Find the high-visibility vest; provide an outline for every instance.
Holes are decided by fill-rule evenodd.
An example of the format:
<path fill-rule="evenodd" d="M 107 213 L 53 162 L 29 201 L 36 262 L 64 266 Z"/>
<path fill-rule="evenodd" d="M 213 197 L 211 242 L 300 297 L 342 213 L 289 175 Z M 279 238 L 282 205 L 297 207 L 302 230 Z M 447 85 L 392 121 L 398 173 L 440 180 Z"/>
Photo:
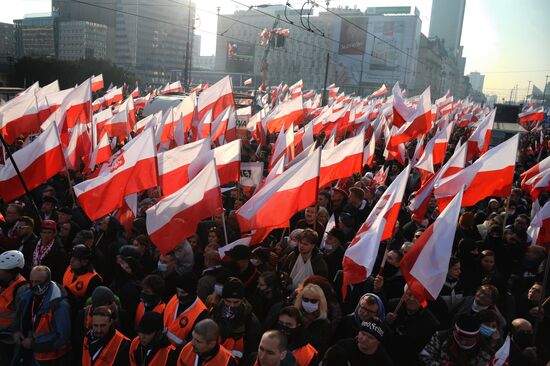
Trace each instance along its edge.
<path fill-rule="evenodd" d="M 241 358 L 243 357 L 244 347 L 244 341 L 243 337 L 237 338 L 237 339 L 229 337 L 222 344 L 226 349 L 230 351 L 232 355 L 240 359 Z"/>
<path fill-rule="evenodd" d="M 84 297 L 87 291 L 91 279 L 97 276 L 102 281 L 101 277 L 96 271 L 91 272 L 87 272 L 81 275 L 75 275 L 73 271 L 69 265 L 64 273 L 63 280 L 63 285 L 69 292 L 75 296 L 80 297 Z"/>
<path fill-rule="evenodd" d="M 312 360 L 318 353 L 316 349 L 311 345 L 309 343 L 305 345 L 292 351 L 292 353 L 296 360 L 298 365 L 301 366 L 309 366 L 309 365 Z"/>
<path fill-rule="evenodd" d="M 198 360 L 199 356 L 193 351 L 193 347 L 190 342 L 185 345 L 181 351 L 177 362 L 177 366 L 226 366 L 231 359 L 234 359 L 233 355 L 226 349 L 221 344 L 218 352 L 214 357 L 207 361 L 198 365 Z"/>
<path fill-rule="evenodd" d="M 145 307 L 142 301 L 141 303 L 141 300 L 137 307 L 135 321 L 135 325 L 138 326 L 142 318 L 145 311 Z M 155 306 L 152 310 L 153 312 L 158 313 L 162 315 L 166 306 L 164 302 L 161 301 L 160 303 Z"/>
<path fill-rule="evenodd" d="M 179 301 L 176 295 L 174 295 L 165 307 L 164 314 L 164 325 L 167 330 L 166 334 L 171 343 L 177 346 L 184 343 L 196 320 L 201 313 L 207 309 L 203 302 L 197 297 L 195 301 L 191 306 L 176 317 Z"/>
<path fill-rule="evenodd" d="M 20 275 L 17 279 L 13 280 L 7 287 L 0 292 L 0 329 L 6 328 L 10 326 L 14 320 L 16 311 L 14 302 L 15 294 L 17 290 L 22 284 L 26 282 L 26 279 Z"/>
<path fill-rule="evenodd" d="M 118 354 L 121 345 L 124 340 L 130 340 L 121 333 L 115 329 L 115 333 L 107 345 L 101 349 L 100 353 L 95 360 L 96 361 L 92 363 L 92 359 L 89 353 L 88 337 L 85 337 L 83 345 L 82 358 L 82 366 L 90 366 L 93 364 L 95 366 L 112 366 L 114 363 Z"/>
<path fill-rule="evenodd" d="M 166 364 L 171 351 L 176 349 L 174 345 L 170 345 L 160 349 L 156 352 L 154 356 L 148 363 L 148 365 L 161 366 Z M 132 366 L 142 366 L 137 364 L 134 354 L 140 345 L 140 341 L 139 337 L 135 337 L 132 341 L 130 348 L 129 354 L 130 364 Z"/>
<path fill-rule="evenodd" d="M 46 334 L 53 332 L 55 328 L 53 325 L 53 315 L 52 308 L 51 306 L 45 313 L 35 315 L 40 319 L 36 319 L 32 322 L 36 325 L 33 330 L 33 338 L 37 338 Z M 47 361 L 56 360 L 61 357 L 68 353 L 70 349 L 70 345 L 67 344 L 59 349 L 54 351 L 48 352 L 41 352 L 35 351 L 34 353 L 36 361 Z M 30 303 L 29 306 L 33 306 Z"/>

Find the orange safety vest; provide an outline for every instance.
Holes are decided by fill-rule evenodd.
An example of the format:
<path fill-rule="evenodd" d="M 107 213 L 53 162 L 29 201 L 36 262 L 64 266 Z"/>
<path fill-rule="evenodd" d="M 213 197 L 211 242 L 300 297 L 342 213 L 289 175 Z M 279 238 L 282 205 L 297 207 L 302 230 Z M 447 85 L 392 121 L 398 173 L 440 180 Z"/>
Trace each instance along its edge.
<path fill-rule="evenodd" d="M 88 337 L 85 337 L 83 345 L 82 358 L 82 366 L 91 366 L 92 364 L 95 366 L 112 366 L 114 363 L 118 354 L 119 349 L 123 341 L 130 340 L 116 329 L 114 335 L 109 342 L 101 351 L 93 364 L 89 351 Z"/>
<path fill-rule="evenodd" d="M 148 364 L 156 366 L 166 365 L 169 355 L 171 351 L 176 349 L 174 345 L 172 345 L 159 349 L 155 355 Z M 136 362 L 134 355 L 134 353 L 137 349 L 140 343 L 139 337 L 135 337 L 132 341 L 129 352 L 130 364 L 132 366 L 140 366 Z"/>
<path fill-rule="evenodd" d="M 214 357 L 207 361 L 197 366 L 226 366 L 231 359 L 234 359 L 233 355 L 225 348 L 221 344 L 219 350 Z M 177 365 L 180 366 L 194 366 L 198 360 L 198 355 L 193 351 L 193 347 L 190 341 L 182 349 L 178 358 Z"/>
<path fill-rule="evenodd" d="M 78 297 L 84 297 L 88 288 L 88 286 L 92 278 L 96 276 L 102 280 L 101 276 L 95 271 L 86 273 L 81 275 L 75 275 L 73 271 L 69 265 L 64 273 L 63 280 L 63 286 L 72 294 Z"/>
<path fill-rule="evenodd" d="M 35 315 L 40 317 L 32 323 L 37 324 L 33 331 L 33 339 L 49 333 L 53 332 L 54 327 L 52 326 L 53 322 L 53 314 L 51 306 L 45 313 Z M 36 361 L 48 361 L 55 360 L 63 356 L 68 353 L 70 349 L 70 345 L 66 345 L 61 348 L 57 350 L 50 352 L 39 352 L 35 351 L 34 353 Z M 29 306 L 33 306 L 30 303 Z"/>
<path fill-rule="evenodd" d="M 310 344 L 308 343 L 307 345 L 303 346 L 292 351 L 292 353 L 296 360 L 298 365 L 301 366 L 309 366 L 309 365 L 312 360 L 318 353 L 316 349 Z"/>
<path fill-rule="evenodd" d="M 171 343 L 177 346 L 184 343 L 196 320 L 201 313 L 207 309 L 203 302 L 197 297 L 194 303 L 186 310 L 176 317 L 179 301 L 176 295 L 174 295 L 165 307 L 164 314 L 164 325 L 167 330 L 166 334 Z"/>
<path fill-rule="evenodd" d="M 23 276 L 19 275 L 17 279 L 13 280 L 0 294 L 0 328 L 6 328 L 10 326 L 13 321 L 15 317 L 16 309 L 14 309 L 14 297 L 17 290 L 26 280 Z"/>
<path fill-rule="evenodd" d="M 140 301 L 136 311 L 135 324 L 137 326 L 138 326 L 145 311 L 144 303 Z M 155 306 L 152 310 L 154 312 L 162 315 L 166 306 L 164 302 L 161 301 L 160 303 Z"/>
<path fill-rule="evenodd" d="M 243 337 L 241 337 L 237 339 L 231 338 L 227 338 L 222 344 L 226 349 L 230 351 L 232 355 L 240 359 L 241 358 L 243 357 L 244 347 L 244 342 Z"/>

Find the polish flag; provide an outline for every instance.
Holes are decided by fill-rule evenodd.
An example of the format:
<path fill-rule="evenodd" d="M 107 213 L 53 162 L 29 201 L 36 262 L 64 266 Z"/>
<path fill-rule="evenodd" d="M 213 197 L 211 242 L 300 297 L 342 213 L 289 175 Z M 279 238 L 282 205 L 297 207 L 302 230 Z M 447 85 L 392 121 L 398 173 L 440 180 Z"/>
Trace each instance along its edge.
<path fill-rule="evenodd" d="M 400 267 L 404 277 L 410 290 L 418 301 L 422 303 L 434 300 L 438 297 L 443 286 L 446 280 L 457 223 L 461 209 L 462 191 L 460 190 L 442 213 L 437 218 L 414 243 L 410 249 L 401 260 Z"/>
<path fill-rule="evenodd" d="M 91 88 L 92 92 L 95 92 L 99 90 L 104 88 L 104 84 L 103 75 L 101 74 L 97 76 L 93 76 L 91 82 Z"/>
<path fill-rule="evenodd" d="M 80 205 L 88 217 L 93 221 L 103 217 L 122 206 L 124 197 L 158 185 L 156 163 L 156 154 L 152 129 L 147 129 L 124 146 L 110 159 L 109 163 L 103 165 L 97 177 L 85 181 L 74 186 L 74 190 Z"/>
<path fill-rule="evenodd" d="M 532 238 L 532 245 L 537 245 L 544 246 L 547 252 L 550 251 L 550 201 L 547 201 L 543 207 L 533 217 L 527 232 Z"/>
<path fill-rule="evenodd" d="M 511 339 L 510 341 L 510 336 L 507 336 L 502 346 L 501 347 L 489 361 L 488 366 L 508 366 L 509 362 L 510 346 Z"/>
<path fill-rule="evenodd" d="M 391 238 L 395 230 L 394 230 L 397 220 L 410 171 L 410 166 L 407 166 L 395 179 L 376 204 L 367 218 L 346 250 L 344 255 L 343 264 L 343 279 L 342 290 L 343 298 L 346 297 L 347 289 L 348 285 L 352 285 L 365 281 L 373 269 L 376 259 L 378 255 L 380 242 Z"/>
<path fill-rule="evenodd" d="M 543 171 L 550 169 L 550 155 L 543 160 L 538 163 L 523 173 L 521 174 L 522 182 L 521 184 L 523 189 L 526 191 L 531 191 L 525 188 L 525 185 L 529 180 Z"/>
<path fill-rule="evenodd" d="M 114 88 L 110 90 L 103 96 L 104 100 L 104 107 L 109 106 L 117 102 L 122 101 L 123 97 L 123 92 L 122 87 L 118 88 Z"/>
<path fill-rule="evenodd" d="M 388 90 L 385 84 L 382 84 L 382 86 L 371 94 L 370 97 L 371 98 L 376 98 L 386 94 L 388 91 Z"/>
<path fill-rule="evenodd" d="M 136 122 L 136 124 L 134 127 L 134 132 L 137 134 L 135 135 L 139 134 L 145 129 L 151 126 L 153 126 L 153 128 L 162 121 L 163 114 L 162 110 L 158 112 L 150 115 Z"/>
<path fill-rule="evenodd" d="M 472 164 L 461 171 L 461 172 L 450 177 L 441 179 L 435 186 L 435 195 L 441 211 L 445 208 L 448 203 L 455 196 L 462 186 L 465 186 L 462 206 L 466 207 L 474 205 L 481 200 L 489 196 L 496 197 L 508 197 L 511 191 L 515 166 L 519 134 L 515 136 L 488 151 L 481 157 Z"/>
<path fill-rule="evenodd" d="M 543 121 L 545 116 L 544 110 L 543 106 L 538 108 L 530 108 L 526 111 L 518 114 L 519 122 L 520 124 L 525 122 L 538 121 Z"/>
<path fill-rule="evenodd" d="M 176 93 L 184 93 L 183 88 L 180 81 L 179 80 L 173 83 L 168 83 L 165 87 L 161 92 L 161 94 Z"/>
<path fill-rule="evenodd" d="M 140 95 L 139 88 L 137 85 L 136 88 L 134 90 L 131 94 L 132 97 L 134 98 L 138 98 Z"/>
<path fill-rule="evenodd" d="M 319 187 L 323 188 L 335 180 L 347 178 L 351 176 L 355 173 L 360 172 L 363 165 L 364 130 L 359 135 L 346 139 L 337 146 L 328 150 L 322 150 L 320 170 Z"/>
<path fill-rule="evenodd" d="M 535 189 L 535 187 L 540 188 L 539 184 L 542 180 L 542 184 L 544 187 L 544 181 L 547 176 L 550 176 L 550 168 L 546 169 L 533 176 L 526 181 L 521 185 L 524 191 L 530 194 L 533 199 L 536 199 L 540 193 L 540 189 Z"/>
<path fill-rule="evenodd" d="M 279 104 L 266 116 L 262 122 L 262 124 L 266 126 L 269 133 L 275 133 L 283 129 L 287 130 L 292 123 L 296 125 L 300 124 L 303 119 L 303 115 L 302 96 Z"/>
<path fill-rule="evenodd" d="M 211 140 L 219 145 L 222 145 L 227 131 L 231 112 L 234 112 L 233 107 L 229 106 L 214 120 L 212 121 L 211 126 Z"/>
<path fill-rule="evenodd" d="M 316 146 L 315 144 L 311 144 L 301 152 L 293 159 L 289 162 L 286 163 L 286 167 L 287 169 L 292 166 L 305 159 L 314 153 Z M 270 171 L 272 171 L 276 168 L 274 168 Z M 277 164 L 274 165 L 277 166 Z"/>
<path fill-rule="evenodd" d="M 162 190 L 162 195 L 167 196 L 182 188 L 202 170 L 212 158 L 210 151 L 210 139 L 203 139 L 201 140 L 177 147 L 157 154 L 157 159 L 159 179 L 159 184 Z"/>
<path fill-rule="evenodd" d="M 492 132 L 496 111 L 494 108 L 480 123 L 470 136 L 467 143 L 468 147 L 467 161 L 472 160 L 475 156 L 482 155 L 489 149 L 489 145 L 491 138 Z"/>
<path fill-rule="evenodd" d="M 28 189 L 32 190 L 65 168 L 65 162 L 63 152 L 55 124 L 52 124 L 33 141 L 21 149 L 13 153 L 12 155 Z M 6 159 L 4 165 L 0 166 L 0 196 L 4 202 L 9 202 L 26 193 L 19 179 L 10 159 Z"/>
<path fill-rule="evenodd" d="M 431 115 L 430 87 L 428 87 L 422 94 L 413 114 L 411 116 L 399 129 L 396 133 L 392 135 L 388 144 L 391 150 L 395 150 L 398 144 L 410 141 L 427 133 L 432 128 Z M 394 122 L 395 120 L 395 114 L 394 116 Z"/>
<path fill-rule="evenodd" d="M 64 151 L 68 168 L 76 171 L 80 171 L 80 163 L 81 161 L 86 163 L 89 158 L 91 153 L 92 143 L 86 124 L 78 124 L 71 130 L 69 142 L 67 147 Z"/>
<path fill-rule="evenodd" d="M 409 208 L 412 213 L 412 219 L 416 222 L 420 222 L 425 218 L 429 202 L 434 191 L 435 183 L 439 182 L 442 179 L 456 174 L 464 168 L 466 160 L 466 144 L 457 146 L 453 155 L 439 170 L 436 174 L 428 179 L 415 193 L 413 198 L 410 203 Z"/>
<path fill-rule="evenodd" d="M 120 223 L 124 228 L 126 234 L 128 238 L 132 236 L 132 231 L 134 219 L 137 217 L 138 210 L 137 193 L 135 193 L 125 197 L 123 205 L 115 212 L 114 216 Z"/>
<path fill-rule="evenodd" d="M 128 119 L 128 114 L 126 109 L 123 109 L 117 113 L 109 120 L 103 125 L 102 133 L 99 135 L 101 136 L 106 133 L 111 137 L 118 137 L 119 141 L 125 140 L 131 130 L 130 125 Z"/>
<path fill-rule="evenodd" d="M 449 139 L 450 139 L 453 128 L 453 124 L 449 122 L 448 117 L 445 117 L 446 121 L 440 126 L 440 130 L 436 134 L 434 138 L 435 140 L 433 151 L 433 155 L 432 159 L 434 165 L 441 164 L 444 160 L 446 151 L 448 144 Z"/>
<path fill-rule="evenodd" d="M 264 165 L 263 162 L 242 162 L 240 169 L 240 187 L 243 191 L 244 194 L 248 197 L 252 196 L 253 193 L 262 181 Z"/>
<path fill-rule="evenodd" d="M 404 125 L 409 121 L 413 120 L 416 113 L 415 108 L 406 104 L 401 90 L 397 81 L 392 90 L 393 102 L 393 117 L 392 124 L 398 128 L 400 128 Z M 430 105 L 430 111 L 431 109 L 431 103 Z"/>
<path fill-rule="evenodd" d="M 92 127 L 92 132 L 94 135 L 94 140 L 100 139 L 105 133 L 104 128 L 105 124 L 113 117 L 112 110 L 109 108 L 97 113 L 93 114 L 92 123 L 93 129 Z M 95 141 L 93 145 L 96 145 Z"/>
<path fill-rule="evenodd" d="M 241 232 L 247 232 L 255 229 L 271 227 L 287 224 L 290 218 L 296 213 L 314 204 L 317 199 L 318 189 L 319 169 L 321 154 L 320 148 L 314 154 L 291 167 L 282 174 L 264 186 L 259 190 L 236 212 Z"/>
<path fill-rule="evenodd" d="M 435 173 L 433 159 L 433 153 L 435 142 L 435 136 L 428 141 L 422 154 L 414 166 L 418 171 L 420 175 L 421 184 L 424 185 L 428 179 L 434 175 Z"/>
<path fill-rule="evenodd" d="M 134 101 L 134 105 L 136 110 L 137 111 L 141 109 L 144 109 L 145 105 L 148 103 L 151 98 L 151 93 L 150 93 L 143 97 L 136 97 Z"/>
<path fill-rule="evenodd" d="M 163 113 L 163 117 L 160 124 L 156 125 L 155 132 L 155 141 L 160 150 L 168 150 L 171 146 L 175 145 L 175 139 L 174 135 L 177 124 L 179 121 L 179 119 L 174 112 L 174 107 L 170 107 L 167 111 Z"/>
<path fill-rule="evenodd" d="M 223 185 L 239 181 L 240 174 L 241 152 L 241 140 L 238 139 L 216 148 L 212 150 L 218 172 L 220 184 Z"/>
<path fill-rule="evenodd" d="M 550 191 L 550 169 L 545 171 L 541 174 L 541 175 L 540 179 L 533 185 L 533 189 L 531 191 L 531 197 L 533 200 L 538 199 L 539 196 L 542 192 L 546 192 Z"/>
<path fill-rule="evenodd" d="M 213 121 L 221 114 L 222 114 L 227 107 L 234 106 L 234 102 L 232 86 L 230 77 L 228 75 L 204 91 L 199 95 L 197 103 L 198 117 L 198 121 L 202 120 L 207 112 L 211 110 L 211 117 Z"/>
<path fill-rule="evenodd" d="M 214 160 L 210 161 L 189 183 L 177 191 L 161 200 L 146 211 L 146 225 L 148 234 L 152 241 L 162 254 L 168 253 L 189 237 L 195 233 L 199 222 L 204 219 L 213 216 L 223 214 L 223 209 L 220 184 Z"/>
<path fill-rule="evenodd" d="M 178 116 L 181 116 L 181 120 L 184 134 L 183 137 L 187 138 L 188 134 L 191 130 L 195 119 L 195 114 L 197 106 L 197 96 L 195 92 L 192 92 L 190 95 L 183 99 L 183 101 L 176 107 L 175 111 Z M 179 134 L 175 137 L 180 138 Z"/>
<path fill-rule="evenodd" d="M 315 94 L 314 90 L 310 90 L 308 91 L 302 96 L 304 99 L 308 99 L 313 97 L 314 95 L 315 97 Z"/>
<path fill-rule="evenodd" d="M 248 85 L 247 86 L 252 84 L 252 78 L 248 78 L 250 79 L 246 79 L 243 83 L 244 85 Z"/>
<path fill-rule="evenodd" d="M 448 92 L 442 97 L 436 100 L 435 104 L 437 109 L 437 114 L 441 117 L 448 114 L 452 111 L 453 107 L 453 96 L 450 95 L 450 91 L 446 91 Z"/>
<path fill-rule="evenodd" d="M 384 166 L 381 166 L 380 168 L 374 176 L 372 181 L 376 186 L 380 186 L 385 185 L 386 180 L 388 175 L 389 167 L 384 168 Z"/>
<path fill-rule="evenodd" d="M 363 166 L 367 166 L 372 167 L 374 161 L 375 155 L 375 153 L 376 139 L 374 134 L 372 134 L 368 144 L 365 147 L 363 153 Z"/>
<path fill-rule="evenodd" d="M 288 161 L 294 159 L 294 126 L 292 123 L 287 130 L 281 129 L 277 139 L 273 147 L 272 155 L 269 164 L 269 170 L 271 170 L 275 163 L 285 155 L 289 156 L 288 157 Z"/>
<path fill-rule="evenodd" d="M 101 138 L 95 149 L 93 149 L 89 161 L 88 170 L 91 171 L 98 165 L 109 160 L 112 156 L 112 152 L 110 144 L 108 135 L 104 134 Z"/>
<path fill-rule="evenodd" d="M 315 142 L 313 131 L 314 128 L 313 121 L 311 121 L 305 125 L 297 131 L 294 135 L 294 140 L 295 152 L 299 153 L 309 146 Z"/>
<path fill-rule="evenodd" d="M 30 94 L 19 98 L 19 103 L 11 103 L 0 110 L 0 132 L 4 137 L 7 143 L 12 144 L 20 136 L 25 137 L 33 133 L 40 131 L 41 122 L 39 116 L 36 97 Z"/>

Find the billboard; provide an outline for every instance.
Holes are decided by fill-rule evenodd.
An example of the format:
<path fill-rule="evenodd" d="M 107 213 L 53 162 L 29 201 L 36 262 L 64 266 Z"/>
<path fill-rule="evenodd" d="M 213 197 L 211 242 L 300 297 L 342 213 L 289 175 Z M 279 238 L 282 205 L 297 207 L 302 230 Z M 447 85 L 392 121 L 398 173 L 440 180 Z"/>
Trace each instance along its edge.
<path fill-rule="evenodd" d="M 367 25 L 367 16 L 348 18 L 348 20 L 358 26 L 355 26 L 344 20 L 341 21 L 340 34 L 339 54 L 344 55 L 361 55 L 365 53 L 367 32 L 365 32 Z"/>
<path fill-rule="evenodd" d="M 226 57 L 226 71 L 229 72 L 248 73 L 252 73 L 254 68 L 254 55 L 255 49 L 254 45 L 249 43 L 233 42 L 227 42 Z"/>

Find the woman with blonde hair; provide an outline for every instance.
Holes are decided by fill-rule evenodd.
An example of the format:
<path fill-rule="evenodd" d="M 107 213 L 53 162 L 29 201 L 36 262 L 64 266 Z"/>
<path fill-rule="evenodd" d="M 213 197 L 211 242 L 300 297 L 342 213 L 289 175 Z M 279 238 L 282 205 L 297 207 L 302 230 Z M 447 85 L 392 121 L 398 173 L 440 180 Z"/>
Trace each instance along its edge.
<path fill-rule="evenodd" d="M 315 284 L 306 284 L 298 293 L 294 303 L 295 307 L 300 310 L 304 327 L 307 331 L 308 337 L 308 341 L 319 353 L 321 358 L 329 345 L 331 337 L 331 329 L 330 322 L 327 318 L 328 307 L 326 298 L 321 287 Z"/>

